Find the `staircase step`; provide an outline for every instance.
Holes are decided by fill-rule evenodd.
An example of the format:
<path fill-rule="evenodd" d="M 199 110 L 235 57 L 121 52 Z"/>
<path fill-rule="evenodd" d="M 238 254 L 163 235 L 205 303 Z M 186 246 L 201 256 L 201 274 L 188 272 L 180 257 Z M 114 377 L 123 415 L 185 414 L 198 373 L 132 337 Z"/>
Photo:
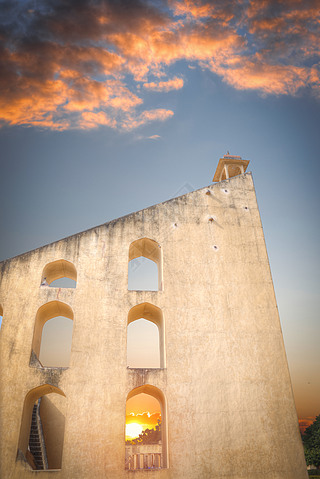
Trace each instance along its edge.
<path fill-rule="evenodd" d="M 42 444 L 40 440 L 39 432 L 39 428 L 37 416 L 37 410 L 38 404 L 35 404 L 33 407 L 31 424 L 29 438 L 29 449 L 33 457 L 35 465 L 37 470 L 44 470 L 43 455 L 42 448 Z"/>

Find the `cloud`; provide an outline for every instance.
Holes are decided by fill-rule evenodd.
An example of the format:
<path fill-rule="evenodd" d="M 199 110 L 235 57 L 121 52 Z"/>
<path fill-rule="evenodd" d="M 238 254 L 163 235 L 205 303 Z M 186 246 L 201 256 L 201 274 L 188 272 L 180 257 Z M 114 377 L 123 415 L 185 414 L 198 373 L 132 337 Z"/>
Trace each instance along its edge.
<path fill-rule="evenodd" d="M 164 121 L 173 116 L 175 114 L 170 110 L 160 109 L 151 110 L 143 111 L 140 115 L 136 116 L 129 116 L 124 120 L 122 125 L 126 130 L 130 130 L 135 129 L 140 126 L 153 121 Z"/>
<path fill-rule="evenodd" d="M 83 129 L 87 129 L 96 128 L 100 126 L 106 126 L 115 127 L 115 120 L 112 120 L 114 119 L 108 117 L 104 112 L 96 112 L 98 113 L 90 112 L 83 112 L 81 116 L 81 120 L 79 124 L 79 126 Z"/>
<path fill-rule="evenodd" d="M 149 139 L 156 140 L 161 139 L 161 136 L 157 135 L 153 135 L 146 138 Z"/>
<path fill-rule="evenodd" d="M 173 110 L 158 108 L 144 111 L 143 90 L 155 91 L 163 94 L 183 88 L 184 82 L 180 75 L 169 78 L 169 69 L 183 61 L 192 69 L 197 64 L 218 76 L 231 87 L 242 90 L 254 90 L 263 95 L 293 95 L 307 91 L 320 98 L 319 59 L 319 8 L 317 0 L 284 0 L 280 2 L 273 0 L 232 0 L 228 1 L 174 0 L 153 3 L 146 0 L 129 1 L 91 0 L 49 0 L 45 2 L 3 0 L 0 24 L 0 67 L 1 75 L 0 124 L 36 126 L 52 129 L 87 128 L 104 127 L 131 130 L 154 120 L 164 121 L 173 116 Z"/>
<path fill-rule="evenodd" d="M 153 429 L 158 423 L 159 418 L 161 421 L 161 413 L 159 412 L 154 413 L 144 412 L 141 414 L 135 414 L 131 412 L 131 413 L 126 415 L 126 424 L 135 423 L 141 424 L 145 430 L 145 428 Z"/>
<path fill-rule="evenodd" d="M 156 82 L 144 83 L 143 86 L 146 89 L 158 92 L 167 92 L 173 90 L 177 90 L 182 88 L 184 84 L 184 82 L 182 78 L 175 77 L 171 80 Z"/>
<path fill-rule="evenodd" d="M 185 0 L 181 1 L 170 1 L 169 4 L 174 11 L 174 15 L 184 15 L 191 16 L 197 18 L 203 18 L 211 16 L 214 10 L 214 5 L 208 2 L 206 3 L 202 3 L 198 1 Z"/>
<path fill-rule="evenodd" d="M 221 75 L 225 82 L 239 90 L 257 90 L 265 94 L 290 94 L 294 95 L 301 88 L 309 82 L 312 73 L 311 69 L 292 66 L 266 64 L 258 58 L 252 56 L 252 59 L 245 59 L 235 62 L 228 68 L 211 63 L 211 70 Z"/>

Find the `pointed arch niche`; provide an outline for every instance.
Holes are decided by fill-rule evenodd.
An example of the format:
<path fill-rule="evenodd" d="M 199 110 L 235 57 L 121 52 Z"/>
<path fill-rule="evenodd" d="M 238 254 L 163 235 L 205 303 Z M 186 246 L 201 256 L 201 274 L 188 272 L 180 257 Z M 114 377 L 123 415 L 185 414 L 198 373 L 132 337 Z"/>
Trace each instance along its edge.
<path fill-rule="evenodd" d="M 222 181 L 230 178 L 244 173 L 244 168 L 241 164 L 240 166 L 236 164 L 226 164 L 222 172 L 220 181 Z"/>
<path fill-rule="evenodd" d="M 165 343 L 165 327 L 163 314 L 161 309 L 151 303 L 145 302 L 131 308 L 128 314 L 127 327 L 127 367 L 133 367 L 146 368 L 155 367 L 148 364 L 150 361 L 158 363 L 156 367 L 165 368 L 166 366 Z M 134 338 L 134 334 L 129 333 L 129 328 L 134 327 L 135 326 L 134 322 L 141 320 L 141 319 L 154 324 L 158 329 L 150 333 L 155 339 L 155 333 L 158 337 L 158 352 L 157 357 L 151 358 L 140 349 L 141 353 L 141 357 L 137 358 L 135 349 Z M 144 341 L 143 334 L 144 334 L 143 329 L 139 329 L 136 333 L 140 335 L 142 341 Z M 141 366 L 141 361 L 144 363 Z M 136 366 L 138 361 L 139 366 Z M 150 332 L 145 330 L 146 333 Z"/>
<path fill-rule="evenodd" d="M 33 338 L 32 345 L 31 362 L 36 361 L 40 362 L 40 366 L 57 367 L 68 367 L 71 349 L 72 331 L 73 322 L 74 317 L 73 312 L 70 306 L 60 301 L 51 301 L 41 306 L 36 315 Z M 51 346 L 51 351 L 44 351 L 43 343 Z M 50 325 L 45 323 L 52 319 L 50 330 L 46 331 L 45 328 Z M 42 365 L 42 357 L 46 358 Z"/>
<path fill-rule="evenodd" d="M 155 241 L 149 238 L 141 238 L 131 243 L 129 249 L 128 280 L 128 290 L 152 290 L 163 291 L 162 263 L 162 250 L 160 245 Z"/>
<path fill-rule="evenodd" d="M 40 470 L 61 469 L 63 446 L 66 409 L 66 400 L 65 395 L 62 390 L 54 386 L 48 384 L 44 384 L 29 391 L 26 396 L 24 402 L 18 446 L 18 457 L 22 454 L 32 469 Z"/>
<path fill-rule="evenodd" d="M 134 446 L 126 447 L 126 463 L 125 465 L 126 469 L 144 469 L 165 468 L 169 467 L 168 460 L 168 432 L 167 409 L 166 400 L 162 391 L 156 387 L 149 384 L 145 384 L 133 389 L 130 391 L 127 397 L 127 401 L 139 394 L 147 394 L 155 398 L 159 402 L 161 413 L 161 447 L 160 458 L 154 458 L 149 456 L 159 455 L 158 450 L 154 453 L 152 451 L 152 445 L 139 445 L 137 451 Z"/>
<path fill-rule="evenodd" d="M 75 288 L 77 280 L 77 272 L 75 267 L 72 263 L 64 259 L 60 259 L 49 263 L 44 267 L 41 278 L 41 286 L 64 287 Z"/>

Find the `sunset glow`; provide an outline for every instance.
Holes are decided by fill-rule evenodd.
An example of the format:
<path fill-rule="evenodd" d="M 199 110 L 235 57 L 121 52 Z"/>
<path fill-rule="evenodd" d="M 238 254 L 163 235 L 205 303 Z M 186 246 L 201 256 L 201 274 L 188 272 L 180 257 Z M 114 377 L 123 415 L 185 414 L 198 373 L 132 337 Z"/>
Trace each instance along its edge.
<path fill-rule="evenodd" d="M 129 423 L 131 424 L 126 424 L 126 440 L 130 440 L 136 438 L 142 433 L 143 429 L 141 425 L 142 424 L 134 423 Z"/>
<path fill-rule="evenodd" d="M 161 421 L 160 403 L 153 397 L 147 394 L 142 393 L 133 397 L 127 401 L 126 410 L 126 440 L 130 440 L 139 436 L 144 429 L 154 429 L 157 425 L 159 420 Z"/>
<path fill-rule="evenodd" d="M 308 417 L 303 419 L 299 419 L 299 426 L 301 433 L 304 433 L 307 428 L 313 423 L 316 418 L 315 416 L 311 416 L 313 417 Z"/>

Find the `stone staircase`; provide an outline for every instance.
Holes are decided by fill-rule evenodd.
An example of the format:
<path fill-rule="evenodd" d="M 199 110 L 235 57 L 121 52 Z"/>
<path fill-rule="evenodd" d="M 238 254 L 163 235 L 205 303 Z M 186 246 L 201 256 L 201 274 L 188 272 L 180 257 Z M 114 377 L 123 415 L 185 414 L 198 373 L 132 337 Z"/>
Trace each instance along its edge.
<path fill-rule="evenodd" d="M 28 448 L 32 456 L 35 469 L 39 470 L 43 470 L 48 469 L 47 459 L 45 445 L 43 437 L 41 421 L 39 410 L 40 404 L 40 400 L 34 404 L 32 414 L 32 419 L 29 440 L 29 446 Z"/>

